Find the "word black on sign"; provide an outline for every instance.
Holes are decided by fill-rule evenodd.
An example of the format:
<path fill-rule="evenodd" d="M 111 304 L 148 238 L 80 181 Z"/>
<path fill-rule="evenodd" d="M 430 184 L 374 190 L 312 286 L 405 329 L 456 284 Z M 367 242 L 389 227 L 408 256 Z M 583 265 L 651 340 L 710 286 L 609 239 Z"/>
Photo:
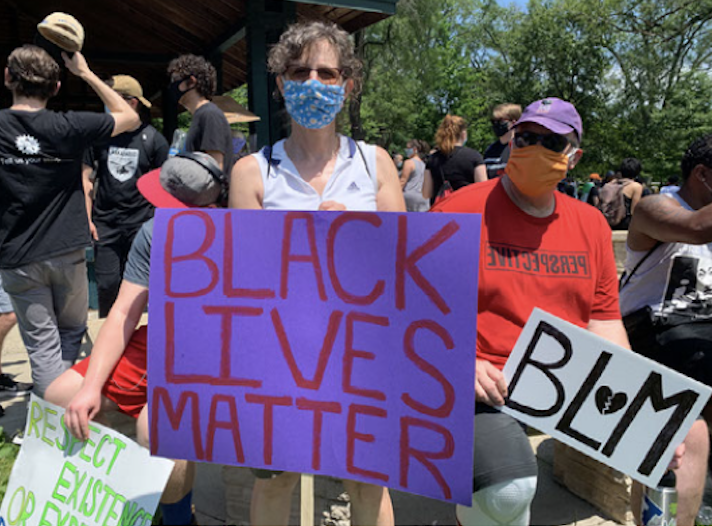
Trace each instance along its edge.
<path fill-rule="evenodd" d="M 625 473 L 643 484 L 655 486 L 662 476 L 677 445 L 681 443 L 710 396 L 710 388 L 539 309 L 535 309 L 523 330 L 504 369 L 509 386 L 509 397 L 504 412 L 597 460 Z"/>

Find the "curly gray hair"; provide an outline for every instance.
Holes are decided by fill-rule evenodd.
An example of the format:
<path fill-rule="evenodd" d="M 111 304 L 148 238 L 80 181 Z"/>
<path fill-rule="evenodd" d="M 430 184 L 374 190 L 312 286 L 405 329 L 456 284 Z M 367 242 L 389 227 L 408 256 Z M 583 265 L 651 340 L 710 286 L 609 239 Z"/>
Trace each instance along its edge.
<path fill-rule="evenodd" d="M 268 56 L 268 67 L 271 72 L 279 75 L 283 74 L 292 63 L 297 60 L 314 44 L 320 41 L 327 41 L 333 46 L 339 58 L 339 67 L 342 71 L 344 78 L 352 79 L 354 83 L 354 94 L 359 92 L 361 84 L 363 66 L 360 60 L 356 57 L 353 45 L 347 32 L 331 22 L 317 21 L 309 21 L 294 24 L 288 27 L 286 31 L 280 37 L 279 42 L 272 47 Z"/>

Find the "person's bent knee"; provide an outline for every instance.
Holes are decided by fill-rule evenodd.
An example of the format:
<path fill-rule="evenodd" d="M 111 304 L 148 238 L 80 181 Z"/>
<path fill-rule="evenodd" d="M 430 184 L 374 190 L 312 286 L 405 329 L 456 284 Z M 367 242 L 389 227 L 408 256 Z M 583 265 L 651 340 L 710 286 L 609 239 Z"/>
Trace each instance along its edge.
<path fill-rule="evenodd" d="M 525 526 L 529 525 L 530 507 L 536 491 L 537 478 L 533 476 L 514 479 L 493 485 L 482 489 L 473 494 L 472 507 L 458 505 L 456 510 L 458 522 L 462 526 Z"/>
<path fill-rule="evenodd" d="M 71 369 L 69 369 L 52 381 L 46 389 L 43 397 L 46 401 L 61 407 L 66 408 L 79 390 L 83 382 L 83 378 L 81 374 Z"/>
<path fill-rule="evenodd" d="M 359 481 L 344 480 L 344 485 L 352 500 L 365 501 L 380 501 L 383 497 L 387 489 L 381 486 Z"/>
<path fill-rule="evenodd" d="M 275 494 L 280 494 L 286 492 L 292 492 L 296 486 L 300 479 L 300 473 L 284 472 L 271 478 L 256 478 L 255 485 L 260 485 L 260 490 L 264 495 Z"/>

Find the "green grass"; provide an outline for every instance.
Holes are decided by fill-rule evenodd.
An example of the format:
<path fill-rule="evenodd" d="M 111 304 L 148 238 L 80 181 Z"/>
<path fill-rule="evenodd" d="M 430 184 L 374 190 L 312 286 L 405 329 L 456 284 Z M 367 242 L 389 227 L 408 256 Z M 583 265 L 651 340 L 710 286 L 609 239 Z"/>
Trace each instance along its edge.
<path fill-rule="evenodd" d="M 5 494 L 12 469 L 17 456 L 20 450 L 20 446 L 13 444 L 5 433 L 3 428 L 0 425 L 0 502 L 3 499 Z"/>

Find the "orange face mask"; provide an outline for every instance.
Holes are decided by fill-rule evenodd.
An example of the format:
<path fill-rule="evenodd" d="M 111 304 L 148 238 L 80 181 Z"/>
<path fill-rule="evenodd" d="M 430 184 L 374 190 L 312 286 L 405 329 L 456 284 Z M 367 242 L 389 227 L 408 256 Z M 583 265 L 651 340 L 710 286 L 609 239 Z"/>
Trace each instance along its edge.
<path fill-rule="evenodd" d="M 518 190 L 527 197 L 538 197 L 554 190 L 559 182 L 565 177 L 568 169 L 569 158 L 567 154 L 554 152 L 538 144 L 521 148 L 515 148 L 511 152 L 505 171 Z"/>

